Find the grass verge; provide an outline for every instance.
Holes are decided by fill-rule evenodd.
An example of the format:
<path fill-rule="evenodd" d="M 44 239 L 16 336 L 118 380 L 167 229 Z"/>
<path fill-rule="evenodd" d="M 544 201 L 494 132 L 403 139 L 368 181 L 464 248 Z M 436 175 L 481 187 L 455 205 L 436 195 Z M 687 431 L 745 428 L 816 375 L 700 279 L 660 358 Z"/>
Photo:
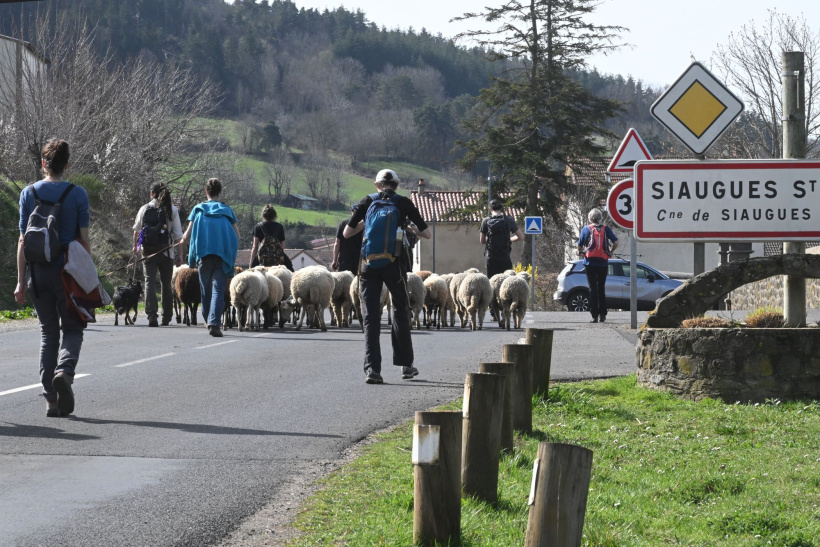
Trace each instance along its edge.
<path fill-rule="evenodd" d="M 597 546 L 714 545 L 718 546 L 765 545 L 804 547 L 820 545 L 820 403 L 770 401 L 760 405 L 725 404 L 712 400 L 694 402 L 638 387 L 633 375 L 615 379 L 555 385 L 546 399 L 534 397 L 533 435 L 517 436 L 515 452 L 501 459 L 498 502 L 495 506 L 467 498 L 462 505 L 462 545 L 523 545 L 528 513 L 527 503 L 533 463 L 539 442 L 560 442 L 585 446 L 594 452 L 593 469 L 584 528 L 584 545 Z M 321 490 L 309 499 L 294 523 L 302 534 L 289 545 L 412 545 L 413 505 L 412 422 L 408 422 L 378 437 L 378 441 L 363 448 L 361 457 L 322 480 Z M 460 410 L 460 402 L 443 408 Z"/>

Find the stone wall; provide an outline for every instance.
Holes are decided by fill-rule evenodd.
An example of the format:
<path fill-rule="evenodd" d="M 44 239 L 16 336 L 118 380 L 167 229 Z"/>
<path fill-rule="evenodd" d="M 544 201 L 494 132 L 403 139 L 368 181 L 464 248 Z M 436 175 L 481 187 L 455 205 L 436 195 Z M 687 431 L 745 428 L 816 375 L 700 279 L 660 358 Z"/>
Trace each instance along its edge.
<path fill-rule="evenodd" d="M 820 328 L 789 329 L 645 329 L 641 332 L 637 350 L 638 372 L 638 384 L 696 400 L 706 397 L 721 399 L 729 403 L 740 402 L 762 402 L 768 399 L 792 400 L 820 398 Z"/>
<path fill-rule="evenodd" d="M 754 310 L 761 307 L 766 307 L 783 309 L 783 276 L 776 276 L 745 285 L 732 291 L 730 295 L 732 309 L 739 310 Z M 820 308 L 820 279 L 806 279 L 806 290 L 807 308 Z"/>

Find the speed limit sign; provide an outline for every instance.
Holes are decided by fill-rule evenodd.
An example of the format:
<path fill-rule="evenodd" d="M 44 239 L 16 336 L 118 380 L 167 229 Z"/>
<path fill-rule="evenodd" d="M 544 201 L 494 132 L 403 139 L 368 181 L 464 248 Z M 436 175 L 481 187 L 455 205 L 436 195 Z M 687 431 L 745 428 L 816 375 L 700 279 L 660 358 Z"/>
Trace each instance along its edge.
<path fill-rule="evenodd" d="M 630 230 L 634 227 L 634 194 L 633 190 L 634 186 L 633 179 L 626 179 L 619 182 L 612 187 L 608 195 L 607 202 L 607 208 L 608 212 L 614 221 L 619 227 Z"/>

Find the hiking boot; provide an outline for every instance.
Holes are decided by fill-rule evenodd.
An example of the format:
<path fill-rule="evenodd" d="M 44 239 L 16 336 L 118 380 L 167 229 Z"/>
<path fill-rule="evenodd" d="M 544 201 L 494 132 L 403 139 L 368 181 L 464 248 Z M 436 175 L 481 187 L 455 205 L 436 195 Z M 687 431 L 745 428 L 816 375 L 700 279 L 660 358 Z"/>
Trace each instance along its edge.
<path fill-rule="evenodd" d="M 216 325 L 208 325 L 208 329 L 210 336 L 215 337 L 223 337 L 223 333 L 221 331 L 220 327 Z"/>
<path fill-rule="evenodd" d="M 604 323 L 606 320 L 606 316 L 602 315 L 603 316 L 600 316 L 599 322 Z"/>
<path fill-rule="evenodd" d="M 149 319 L 148 327 L 159 327 L 158 322 L 156 318 L 152 319 Z"/>
<path fill-rule="evenodd" d="M 58 394 L 57 407 L 60 415 L 65 416 L 69 415 L 73 412 L 75 403 L 73 391 L 71 386 L 73 383 L 73 375 L 63 371 L 58 371 L 53 378 L 52 384 Z"/>
<path fill-rule="evenodd" d="M 168 319 L 163 319 L 161 323 L 161 326 L 166 327 L 164 326 L 169 326 L 171 320 L 170 318 Z"/>
<path fill-rule="evenodd" d="M 590 323 L 598 323 L 598 319 L 599 318 L 595 317 L 591 319 Z"/>
<path fill-rule="evenodd" d="M 366 384 L 382 384 L 383 380 L 382 376 L 377 372 L 373 371 L 370 367 L 366 371 Z"/>
<path fill-rule="evenodd" d="M 402 366 L 402 379 L 410 379 L 418 375 L 419 373 L 418 369 L 412 366 Z"/>
<path fill-rule="evenodd" d="M 60 417 L 60 412 L 57 405 L 57 401 L 47 401 L 47 417 Z"/>

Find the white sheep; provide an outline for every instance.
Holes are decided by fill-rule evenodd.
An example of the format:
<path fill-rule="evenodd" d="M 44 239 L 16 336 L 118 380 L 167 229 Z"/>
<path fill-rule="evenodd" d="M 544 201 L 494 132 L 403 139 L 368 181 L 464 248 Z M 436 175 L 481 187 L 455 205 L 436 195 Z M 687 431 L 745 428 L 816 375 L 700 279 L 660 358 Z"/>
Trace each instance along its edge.
<path fill-rule="evenodd" d="M 445 326 L 454 327 L 456 310 L 455 302 L 449 288 L 451 282 L 455 275 L 454 273 L 447 273 L 447 274 L 440 275 L 447 285 L 448 289 L 447 294 L 447 302 L 445 306 L 445 317 L 441 320 Z M 447 321 L 447 315 L 449 315 L 449 321 Z"/>
<path fill-rule="evenodd" d="M 514 270 L 507 270 L 507 271 L 494 275 L 489 279 L 493 290 L 493 297 L 490 306 L 493 314 L 497 320 L 500 328 L 504 328 L 504 324 L 500 296 L 500 290 L 503 283 L 508 277 L 516 275 Z"/>
<path fill-rule="evenodd" d="M 483 327 L 483 319 L 487 309 L 493 296 L 492 287 L 489 280 L 486 275 L 479 273 L 470 273 L 463 280 L 459 287 L 458 300 L 465 310 L 465 315 L 469 316 L 471 330 L 481 330 Z"/>
<path fill-rule="evenodd" d="M 263 272 L 248 270 L 235 275 L 230 284 L 230 292 L 232 305 L 239 311 L 239 330 L 243 331 L 246 325 L 251 329 L 259 330 L 260 324 L 260 309 L 263 303 L 267 300 L 269 292 L 267 279 Z"/>
<path fill-rule="evenodd" d="M 267 271 L 279 278 L 283 287 L 283 292 L 279 306 L 279 329 L 283 328 L 285 323 L 290 315 L 292 308 L 290 304 L 291 298 L 291 285 L 293 273 L 283 265 L 270 266 Z"/>
<path fill-rule="evenodd" d="M 425 291 L 425 307 L 427 311 L 428 321 L 426 325 L 429 329 L 430 324 L 435 324 L 437 330 L 440 330 L 441 323 L 447 301 L 448 288 L 446 283 L 438 274 L 433 274 L 424 281 Z"/>
<path fill-rule="evenodd" d="M 352 297 L 350 291 L 351 286 L 354 282 L 355 277 L 351 272 L 347 271 L 330 272 L 335 281 L 335 285 L 333 293 L 331 297 L 332 311 L 332 319 L 336 319 L 331 323 L 341 327 L 346 327 L 350 326 L 350 310 L 353 303 Z"/>
<path fill-rule="evenodd" d="M 411 316 L 411 327 L 414 325 L 417 330 L 420 328 L 420 321 L 419 317 L 424 307 L 425 295 L 426 291 L 424 283 L 421 278 L 412 272 L 408 272 L 406 283 L 408 298 L 409 309 Z"/>
<path fill-rule="evenodd" d="M 350 291 L 351 299 L 357 315 L 362 332 L 364 332 L 363 319 L 363 304 L 360 293 L 360 281 L 357 277 L 351 284 Z M 392 305 L 389 291 L 385 285 L 382 285 L 382 288 L 380 296 L 380 321 L 385 307 L 387 307 L 388 317 L 388 324 L 392 326 Z"/>
<path fill-rule="evenodd" d="M 268 284 L 269 293 L 267 299 L 262 306 L 265 315 L 264 328 L 275 323 L 275 318 L 279 311 L 279 307 L 283 298 L 283 294 L 284 290 L 282 282 L 278 276 L 268 268 L 263 267 L 264 269 L 263 273 Z"/>
<path fill-rule="evenodd" d="M 450 282 L 449 289 L 451 296 L 453 299 L 456 311 L 459 317 L 461 327 L 464 328 L 466 325 L 466 311 L 460 302 L 458 297 L 460 285 L 466 277 L 468 275 L 472 273 L 479 273 L 479 270 L 475 268 L 470 268 L 464 272 L 455 274 Z"/>
<path fill-rule="evenodd" d="M 329 307 L 335 284 L 335 280 L 329 271 L 324 266 L 309 266 L 299 270 L 294 273 L 291 284 L 292 296 L 301 308 L 300 318 L 295 330 L 300 330 L 306 315 L 317 320 L 321 331 L 326 332 L 327 328 L 324 318 L 324 311 Z"/>
<path fill-rule="evenodd" d="M 520 329 L 522 321 L 526 313 L 530 292 L 530 275 L 526 272 L 521 272 L 516 275 L 507 277 L 502 284 L 500 291 L 500 299 L 503 311 L 505 325 L 507 330 L 510 330 L 510 318 L 512 313 L 516 329 Z"/>

